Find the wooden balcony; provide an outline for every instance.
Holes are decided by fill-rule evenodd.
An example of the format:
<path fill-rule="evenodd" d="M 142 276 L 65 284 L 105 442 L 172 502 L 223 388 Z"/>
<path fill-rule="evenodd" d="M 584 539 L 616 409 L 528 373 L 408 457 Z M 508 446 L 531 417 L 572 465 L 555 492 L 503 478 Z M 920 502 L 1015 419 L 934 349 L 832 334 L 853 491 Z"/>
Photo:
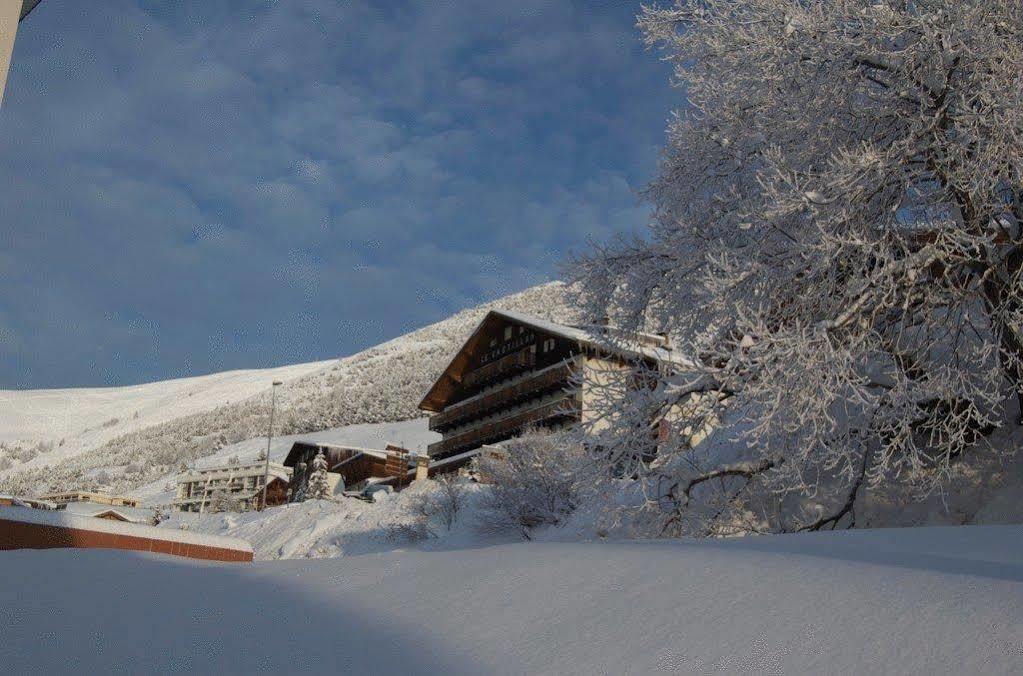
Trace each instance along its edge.
<path fill-rule="evenodd" d="M 451 406 L 430 418 L 429 429 L 436 431 L 442 431 L 465 422 L 543 395 L 552 392 L 569 388 L 575 366 L 574 362 L 569 361 L 544 370 L 494 391 L 481 394 Z"/>
<path fill-rule="evenodd" d="M 522 431 L 526 427 L 559 419 L 580 419 L 582 409 L 581 401 L 577 395 L 567 395 L 552 402 L 522 411 L 494 421 L 487 422 L 428 446 L 428 454 L 433 457 L 442 457 L 458 452 L 478 447 L 486 443 L 493 443 L 507 439 Z"/>
<path fill-rule="evenodd" d="M 534 367 L 536 362 L 536 353 L 528 348 L 506 356 L 469 372 L 464 375 L 462 385 L 468 389 L 485 386 L 489 382 L 502 378 L 510 377 Z"/>

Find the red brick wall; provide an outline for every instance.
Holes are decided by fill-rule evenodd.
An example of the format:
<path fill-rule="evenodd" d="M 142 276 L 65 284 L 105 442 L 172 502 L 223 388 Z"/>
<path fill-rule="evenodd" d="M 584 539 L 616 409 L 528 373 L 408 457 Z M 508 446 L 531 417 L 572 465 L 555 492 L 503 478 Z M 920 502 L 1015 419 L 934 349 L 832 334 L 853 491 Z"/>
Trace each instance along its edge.
<path fill-rule="evenodd" d="M 231 562 L 251 562 L 254 558 L 251 552 L 204 545 L 184 543 L 167 540 L 88 530 L 68 527 L 28 523 L 0 519 L 0 550 L 64 548 L 105 548 L 158 553 L 205 560 Z"/>

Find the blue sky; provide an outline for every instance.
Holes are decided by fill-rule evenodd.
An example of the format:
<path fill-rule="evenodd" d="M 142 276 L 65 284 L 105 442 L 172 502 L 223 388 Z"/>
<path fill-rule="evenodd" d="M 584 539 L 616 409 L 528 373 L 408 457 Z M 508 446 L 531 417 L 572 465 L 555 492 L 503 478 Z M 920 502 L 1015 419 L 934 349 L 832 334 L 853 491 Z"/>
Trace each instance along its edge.
<path fill-rule="evenodd" d="M 667 118 L 681 96 L 668 85 L 668 67 L 641 46 L 634 24 L 639 2 L 557 0 L 392 2 L 360 0 L 130 1 L 80 2 L 45 0 L 20 28 L 0 124 L 0 388 L 118 385 L 237 368 L 255 368 L 345 355 L 440 319 L 459 309 L 557 277 L 565 253 L 585 248 L 585 242 L 644 227 L 650 211 L 635 194 L 654 175 Z"/>

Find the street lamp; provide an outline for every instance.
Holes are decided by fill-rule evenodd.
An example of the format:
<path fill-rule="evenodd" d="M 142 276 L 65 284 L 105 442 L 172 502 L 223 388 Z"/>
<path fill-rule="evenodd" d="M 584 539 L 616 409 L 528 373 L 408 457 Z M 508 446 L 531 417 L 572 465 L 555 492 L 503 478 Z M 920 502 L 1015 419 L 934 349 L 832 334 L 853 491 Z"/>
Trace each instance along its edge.
<path fill-rule="evenodd" d="M 267 449 L 265 459 L 265 468 L 263 490 L 262 503 L 260 509 L 261 512 L 266 509 L 269 470 L 269 461 L 271 446 L 273 423 L 275 404 L 276 387 L 283 383 L 280 381 L 273 381 L 272 386 L 271 408 L 269 421 Z"/>

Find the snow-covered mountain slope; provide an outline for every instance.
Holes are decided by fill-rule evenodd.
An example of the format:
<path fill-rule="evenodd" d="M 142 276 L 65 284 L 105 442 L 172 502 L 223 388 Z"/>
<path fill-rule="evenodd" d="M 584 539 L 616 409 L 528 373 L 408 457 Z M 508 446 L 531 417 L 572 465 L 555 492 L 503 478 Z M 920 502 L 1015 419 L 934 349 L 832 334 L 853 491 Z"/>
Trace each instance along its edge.
<path fill-rule="evenodd" d="M 1 450 L 10 466 L 0 459 L 0 491 L 29 495 L 56 488 L 107 485 L 117 491 L 129 491 L 176 473 L 183 463 L 206 457 L 231 444 L 265 435 L 268 421 L 270 381 L 282 377 L 271 372 L 253 372 L 252 381 L 241 379 L 235 395 L 215 388 L 192 409 L 181 408 L 190 391 L 166 382 L 116 390 L 148 389 L 152 394 L 152 405 L 140 406 L 135 395 L 107 390 L 110 404 L 78 407 L 96 396 L 96 390 L 64 390 L 44 416 L 31 419 L 31 406 L 23 403 L 0 419 L 0 441 L 19 439 L 19 448 Z M 284 385 L 278 388 L 277 434 L 307 433 L 358 424 L 401 421 L 419 417 L 418 402 L 456 350 L 488 310 L 498 307 L 563 322 L 577 321 L 564 284 L 555 281 L 461 312 L 447 319 L 359 353 L 336 361 L 287 367 Z M 30 391 L 9 393 L 13 401 L 26 402 L 46 394 Z M 46 451 L 26 463 L 22 460 L 39 451 Z M 210 382 L 230 374 L 215 374 Z"/>
<path fill-rule="evenodd" d="M 681 542 L 538 542 L 466 547 L 444 551 L 404 550 L 332 560 L 280 561 L 243 565 L 215 565 L 122 552 L 74 550 L 0 552 L 0 604 L 14 621 L 5 623 L 0 659 L 10 673 L 199 672 L 203 673 L 308 672 L 495 674 L 785 673 L 1018 674 L 1023 617 L 1023 528 L 1015 526 L 860 531 Z"/>
<path fill-rule="evenodd" d="M 124 387 L 39 390 L 0 390 L 0 441 L 11 447 L 49 449 L 22 467 L 53 463 L 91 449 L 119 436 L 182 417 L 244 400 L 263 391 L 273 380 L 290 381 L 327 368 L 336 362 L 332 360 L 267 369 L 232 371 Z"/>

